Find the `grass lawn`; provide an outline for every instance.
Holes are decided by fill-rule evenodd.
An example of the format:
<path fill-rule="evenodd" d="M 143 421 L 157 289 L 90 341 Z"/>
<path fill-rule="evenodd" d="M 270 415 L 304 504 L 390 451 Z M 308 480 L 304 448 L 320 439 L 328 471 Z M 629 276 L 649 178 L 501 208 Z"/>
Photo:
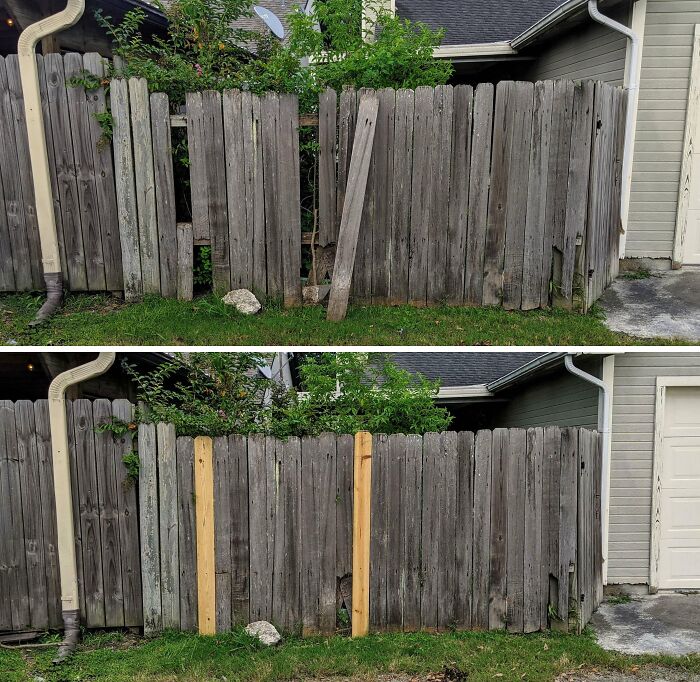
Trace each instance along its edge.
<path fill-rule="evenodd" d="M 523 312 L 510 312 L 497 308 L 434 307 L 421 309 L 409 307 L 351 307 L 346 319 L 338 324 L 325 321 L 325 309 L 315 306 L 286 311 L 271 303 L 257 316 L 245 317 L 212 295 L 185 302 L 155 297 L 136 304 L 126 304 L 116 299 L 99 295 L 70 295 L 61 311 L 46 325 L 34 330 L 27 327 L 44 299 L 39 295 L 17 294 L 0 296 L 0 343 L 23 345 L 225 345 L 274 346 L 377 345 L 632 345 L 680 344 L 668 340 L 636 338 L 610 331 L 604 326 L 601 314 L 595 311 L 585 315 L 559 310 Z"/>
<path fill-rule="evenodd" d="M 660 656 L 631 657 L 603 651 L 589 635 L 578 636 L 547 633 L 521 636 L 490 632 L 447 633 L 439 635 L 417 634 L 396 634 L 374 635 L 357 641 L 344 637 L 300 639 L 289 639 L 277 648 L 266 650 L 240 630 L 228 634 L 205 637 L 172 632 L 154 640 L 141 640 L 118 633 L 89 634 L 76 654 L 61 666 L 53 666 L 51 660 L 54 650 L 0 651 L 0 676 L 3 682 L 16 682 L 41 678 L 47 682 L 75 680 L 144 681 L 266 681 L 341 676 L 365 679 L 385 673 L 417 675 L 441 672 L 448 668 L 466 673 L 469 680 L 551 680 L 564 671 L 597 669 L 633 672 L 646 665 L 658 665 L 679 669 L 688 674 L 700 674 L 700 655 L 673 658 Z"/>

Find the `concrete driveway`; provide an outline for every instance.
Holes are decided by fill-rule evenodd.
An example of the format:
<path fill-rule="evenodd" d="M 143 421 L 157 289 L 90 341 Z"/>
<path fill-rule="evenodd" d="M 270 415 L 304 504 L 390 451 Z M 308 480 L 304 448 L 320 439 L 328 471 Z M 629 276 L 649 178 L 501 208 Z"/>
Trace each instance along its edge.
<path fill-rule="evenodd" d="M 590 621 L 598 642 L 603 648 L 629 654 L 658 654 L 681 655 L 700 653 L 700 594 L 685 595 L 679 594 L 659 594 L 633 598 L 631 602 L 624 604 L 603 603 Z"/>
<path fill-rule="evenodd" d="M 684 268 L 684 270 L 655 272 L 643 279 L 627 279 L 622 276 L 614 282 L 598 301 L 606 314 L 606 325 L 612 330 L 643 338 L 654 337 L 681 339 L 691 341 L 700 341 L 700 268 Z"/>

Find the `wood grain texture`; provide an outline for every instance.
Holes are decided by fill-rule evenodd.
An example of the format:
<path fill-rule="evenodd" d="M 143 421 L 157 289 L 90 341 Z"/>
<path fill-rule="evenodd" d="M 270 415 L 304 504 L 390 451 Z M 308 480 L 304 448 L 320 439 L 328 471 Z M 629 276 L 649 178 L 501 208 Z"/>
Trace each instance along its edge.
<path fill-rule="evenodd" d="M 198 633 L 202 635 L 210 635 L 216 632 L 215 544 L 214 515 L 213 444 L 210 437 L 196 437 L 194 443 L 194 477 L 197 569 L 198 619 Z"/>
<path fill-rule="evenodd" d="M 179 436 L 177 440 L 176 450 L 178 485 L 178 543 L 179 563 L 180 628 L 184 631 L 197 631 L 198 621 L 197 564 L 194 471 L 194 438 Z"/>
<path fill-rule="evenodd" d="M 352 637 L 359 637 L 367 635 L 369 631 L 370 601 L 369 584 L 371 516 L 370 518 L 372 474 L 372 436 L 365 432 L 359 432 L 355 437 L 353 489 L 353 545 L 352 620 Z"/>
<path fill-rule="evenodd" d="M 319 95 L 319 125 L 318 132 L 319 154 L 319 212 L 318 216 L 319 246 L 326 246 L 337 241 L 337 237 L 339 225 L 336 218 L 337 203 L 336 190 L 337 185 L 336 170 L 337 146 L 337 120 L 338 98 L 335 89 L 328 88 Z"/>
<path fill-rule="evenodd" d="M 489 589 L 491 534 L 491 499 L 492 479 L 491 462 L 493 442 L 493 432 L 481 430 L 476 433 L 474 451 L 474 515 L 479 521 L 474 524 L 473 537 L 473 578 L 472 623 L 474 628 L 489 629 Z"/>

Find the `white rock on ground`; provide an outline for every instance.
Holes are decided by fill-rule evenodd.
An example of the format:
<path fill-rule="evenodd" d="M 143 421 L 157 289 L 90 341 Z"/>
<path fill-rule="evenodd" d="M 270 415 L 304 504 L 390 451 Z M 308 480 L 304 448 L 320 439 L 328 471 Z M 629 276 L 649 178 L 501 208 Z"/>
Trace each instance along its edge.
<path fill-rule="evenodd" d="M 249 624 L 245 629 L 248 634 L 259 639 L 265 646 L 273 646 L 279 644 L 283 638 L 272 624 L 266 621 L 257 621 Z"/>
<path fill-rule="evenodd" d="M 255 295 L 250 291 L 246 289 L 239 289 L 231 291 L 224 296 L 222 300 L 224 304 L 234 306 L 240 312 L 244 314 L 250 315 L 258 313 L 262 307 Z"/>

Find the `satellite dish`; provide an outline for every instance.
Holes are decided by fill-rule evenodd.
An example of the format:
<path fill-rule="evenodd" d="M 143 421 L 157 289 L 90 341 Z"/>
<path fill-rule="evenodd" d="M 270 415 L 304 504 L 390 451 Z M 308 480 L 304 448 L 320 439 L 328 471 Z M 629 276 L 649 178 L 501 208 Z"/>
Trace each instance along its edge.
<path fill-rule="evenodd" d="M 271 11 L 261 6 L 256 5 L 252 6 L 255 12 L 263 21 L 277 38 L 283 39 L 285 33 L 284 28 L 279 18 Z"/>

